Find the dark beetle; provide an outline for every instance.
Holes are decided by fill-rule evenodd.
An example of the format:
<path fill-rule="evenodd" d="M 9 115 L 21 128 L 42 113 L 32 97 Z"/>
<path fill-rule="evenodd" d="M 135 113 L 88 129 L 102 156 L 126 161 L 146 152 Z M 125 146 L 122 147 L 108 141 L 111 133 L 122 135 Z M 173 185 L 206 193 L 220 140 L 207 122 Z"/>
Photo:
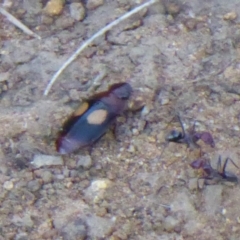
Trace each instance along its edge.
<path fill-rule="evenodd" d="M 127 83 L 119 83 L 111 86 L 108 91 L 97 94 L 88 100 L 83 103 L 72 115 L 64 124 L 63 129 L 60 133 L 56 143 L 58 153 L 64 154 L 71 153 L 80 148 L 86 146 L 90 145 L 95 142 L 104 135 L 107 130 L 116 117 L 121 114 L 124 110 L 126 106 L 127 101 L 130 97 L 132 92 L 132 87 Z"/>

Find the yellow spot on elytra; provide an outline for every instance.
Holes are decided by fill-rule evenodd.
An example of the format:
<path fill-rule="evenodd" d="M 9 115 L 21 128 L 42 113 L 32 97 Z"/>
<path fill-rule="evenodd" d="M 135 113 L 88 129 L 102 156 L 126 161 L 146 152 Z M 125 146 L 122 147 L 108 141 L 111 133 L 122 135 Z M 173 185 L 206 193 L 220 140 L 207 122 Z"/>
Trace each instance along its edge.
<path fill-rule="evenodd" d="M 105 120 L 107 116 L 107 111 L 102 109 L 98 109 L 100 110 L 96 110 L 91 113 L 87 118 L 88 123 L 91 124 L 98 125 L 102 124 Z"/>
<path fill-rule="evenodd" d="M 88 110 L 89 106 L 90 105 L 86 102 L 84 102 L 84 103 L 80 105 L 80 106 L 73 114 L 73 116 L 80 116 L 85 112 Z"/>

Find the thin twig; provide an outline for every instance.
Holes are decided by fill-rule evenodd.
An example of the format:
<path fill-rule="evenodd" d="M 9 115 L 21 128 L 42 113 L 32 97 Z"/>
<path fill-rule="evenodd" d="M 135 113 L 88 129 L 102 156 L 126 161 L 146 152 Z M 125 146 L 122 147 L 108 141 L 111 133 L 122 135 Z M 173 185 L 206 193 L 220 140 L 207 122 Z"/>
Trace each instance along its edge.
<path fill-rule="evenodd" d="M 135 8 L 129 12 L 125 14 L 119 18 L 107 25 L 99 31 L 93 35 L 90 39 L 86 40 L 75 52 L 62 66 L 54 75 L 48 84 L 44 92 L 45 97 L 49 92 L 52 86 L 56 80 L 65 69 L 74 61 L 83 50 L 87 47 L 98 37 L 104 34 L 122 21 L 128 18 L 134 14 L 151 5 L 160 0 L 151 0 Z"/>
<path fill-rule="evenodd" d="M 26 26 L 16 18 L 5 10 L 5 9 L 0 7 L 0 13 L 6 17 L 9 21 L 17 27 L 20 28 L 23 32 L 27 34 L 35 37 L 39 39 L 41 39 L 41 37 L 32 31 Z"/>

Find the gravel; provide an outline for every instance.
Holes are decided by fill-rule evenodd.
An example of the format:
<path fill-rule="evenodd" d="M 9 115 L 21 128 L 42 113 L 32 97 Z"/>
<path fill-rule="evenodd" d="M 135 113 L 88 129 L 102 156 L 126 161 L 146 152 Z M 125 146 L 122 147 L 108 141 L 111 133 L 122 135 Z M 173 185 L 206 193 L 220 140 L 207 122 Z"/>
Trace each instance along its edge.
<path fill-rule="evenodd" d="M 32 164 L 34 168 L 39 168 L 43 166 L 60 165 L 60 166 L 63 165 L 63 161 L 62 157 L 58 156 L 44 155 L 43 155 L 37 154 L 39 155 L 35 155 L 32 162 L 30 163 Z"/>

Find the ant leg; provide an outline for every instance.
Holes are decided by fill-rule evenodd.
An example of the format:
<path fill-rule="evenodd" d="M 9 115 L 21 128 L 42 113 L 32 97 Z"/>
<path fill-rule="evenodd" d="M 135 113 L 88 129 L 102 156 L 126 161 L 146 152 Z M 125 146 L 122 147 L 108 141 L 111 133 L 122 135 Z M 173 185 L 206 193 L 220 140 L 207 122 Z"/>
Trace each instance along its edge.
<path fill-rule="evenodd" d="M 224 163 L 223 167 L 222 171 L 223 169 L 223 173 L 224 173 L 228 162 L 230 160 L 235 167 L 239 169 L 239 168 L 231 158 L 227 158 Z"/>
<path fill-rule="evenodd" d="M 224 168 L 224 172 L 226 167 L 228 161 L 230 160 L 235 167 L 239 169 L 239 168 L 232 159 L 228 157 L 225 162 L 224 165 L 223 170 Z"/>
<path fill-rule="evenodd" d="M 225 160 L 223 168 L 221 166 L 221 155 L 219 155 L 217 166 L 217 171 L 220 172 L 224 172 L 226 167 L 227 161 L 228 161 L 226 158 L 226 162 Z"/>
<path fill-rule="evenodd" d="M 223 168 L 223 173 L 222 171 L 221 175 L 225 181 L 237 183 L 238 181 L 238 179 L 236 175 L 232 174 L 229 172 L 225 171 L 228 161 L 230 160 L 234 166 L 238 168 L 238 166 L 234 163 L 232 159 L 228 158 L 225 161 Z"/>
<path fill-rule="evenodd" d="M 192 127 L 192 131 L 191 129 L 192 133 L 195 133 L 196 121 L 195 119 L 193 126 Z"/>

